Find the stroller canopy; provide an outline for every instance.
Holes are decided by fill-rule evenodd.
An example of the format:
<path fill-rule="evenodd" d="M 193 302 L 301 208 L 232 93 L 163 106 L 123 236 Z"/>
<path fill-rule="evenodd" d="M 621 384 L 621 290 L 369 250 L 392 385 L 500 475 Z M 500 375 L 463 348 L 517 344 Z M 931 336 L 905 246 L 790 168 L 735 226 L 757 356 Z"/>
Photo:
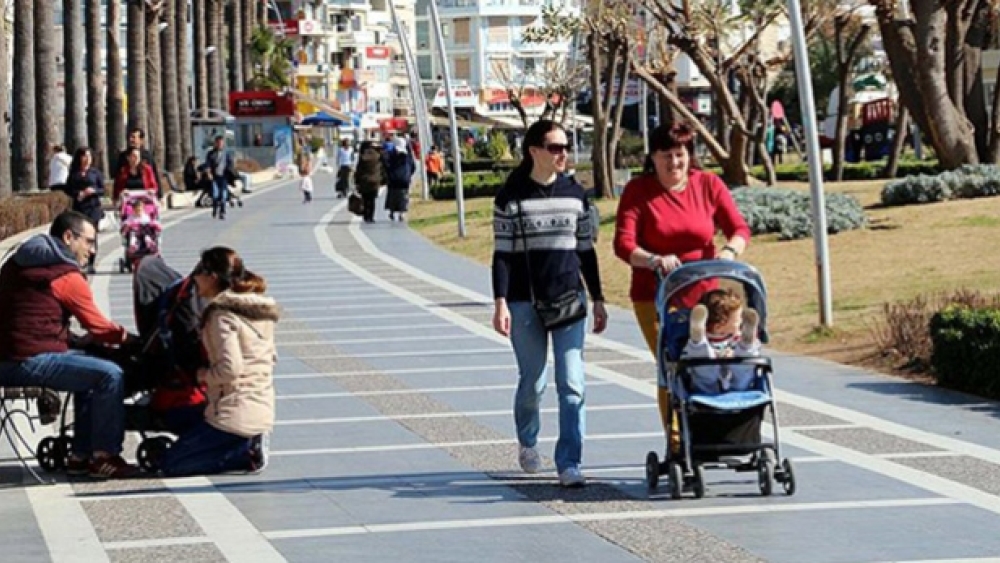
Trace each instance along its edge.
<path fill-rule="evenodd" d="M 674 270 L 660 280 L 657 292 L 656 303 L 658 311 L 665 312 L 672 298 L 676 293 L 692 284 L 709 279 L 729 279 L 741 283 L 746 296 L 746 304 L 759 313 L 759 325 L 758 336 L 762 343 L 768 343 L 767 320 L 767 293 L 763 278 L 756 269 L 749 265 L 737 261 L 721 260 L 708 260 L 688 263 Z"/>

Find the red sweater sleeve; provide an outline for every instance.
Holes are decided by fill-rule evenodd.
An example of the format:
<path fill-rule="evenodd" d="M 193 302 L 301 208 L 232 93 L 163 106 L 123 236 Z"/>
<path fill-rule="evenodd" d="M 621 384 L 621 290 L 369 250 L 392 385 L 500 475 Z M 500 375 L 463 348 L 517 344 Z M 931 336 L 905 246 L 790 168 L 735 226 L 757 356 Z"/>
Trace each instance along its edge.
<path fill-rule="evenodd" d="M 751 233 L 750 229 L 735 203 L 728 188 L 720 178 L 713 174 L 709 174 L 713 194 L 716 204 L 716 210 L 713 218 L 715 223 L 728 239 L 738 235 L 749 244 Z"/>
<path fill-rule="evenodd" d="M 616 256 L 628 264 L 632 254 L 638 247 L 638 235 L 640 211 L 639 203 L 641 199 L 640 194 L 644 189 L 640 178 L 630 181 L 626 186 L 621 197 L 616 217 L 616 227 L 613 245 Z"/>
<path fill-rule="evenodd" d="M 107 319 L 96 306 L 91 289 L 81 274 L 77 273 L 69 273 L 54 280 L 51 284 L 53 295 L 72 315 L 78 319 L 82 327 L 98 342 L 108 344 L 121 344 L 126 340 L 127 332 L 125 328 Z"/>

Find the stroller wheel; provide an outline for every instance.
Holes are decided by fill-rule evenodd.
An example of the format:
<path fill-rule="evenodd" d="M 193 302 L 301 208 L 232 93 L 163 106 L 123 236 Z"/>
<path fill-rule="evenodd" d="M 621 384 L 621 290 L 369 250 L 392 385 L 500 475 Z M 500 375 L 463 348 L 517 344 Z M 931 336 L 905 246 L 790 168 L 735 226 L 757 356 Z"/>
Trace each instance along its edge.
<path fill-rule="evenodd" d="M 241 199 L 236 201 L 238 202 L 237 203 L 238 207 L 242 208 L 243 207 L 243 203 Z"/>
<path fill-rule="evenodd" d="M 677 500 L 681 498 L 684 485 L 684 473 L 683 469 L 679 463 L 671 460 L 668 465 L 670 480 L 670 492 L 672 500 Z"/>
<path fill-rule="evenodd" d="M 650 493 L 654 492 L 656 489 L 659 481 L 660 469 L 660 463 L 656 452 L 650 451 L 647 455 L 645 467 L 645 479 L 647 488 Z"/>
<path fill-rule="evenodd" d="M 72 440 L 70 435 L 62 434 L 55 439 L 58 451 L 61 455 L 61 464 L 60 469 L 63 469 L 67 467 L 72 449 Z"/>
<path fill-rule="evenodd" d="M 779 478 L 786 495 L 790 496 L 794 495 L 796 488 L 795 476 L 790 459 L 786 458 L 782 461 L 781 467 L 781 471 Z"/>
<path fill-rule="evenodd" d="M 705 487 L 704 470 L 701 464 L 697 463 L 694 466 L 694 470 L 693 487 L 695 498 L 699 499 L 704 497 L 705 493 Z"/>
<path fill-rule="evenodd" d="M 770 457 L 765 455 L 760 457 L 758 463 L 758 483 L 760 491 L 763 496 L 769 496 L 773 493 L 774 471 L 774 461 Z"/>
<path fill-rule="evenodd" d="M 173 440 L 167 437 L 160 436 L 146 439 L 139 446 L 136 453 L 137 461 L 139 466 L 144 472 L 151 473 L 156 472 L 159 468 L 164 454 L 173 444 Z"/>
<path fill-rule="evenodd" d="M 40 441 L 36 450 L 36 458 L 41 468 L 46 472 L 53 472 L 57 471 L 65 466 L 65 455 L 60 450 L 59 444 L 55 438 L 47 437 Z"/>

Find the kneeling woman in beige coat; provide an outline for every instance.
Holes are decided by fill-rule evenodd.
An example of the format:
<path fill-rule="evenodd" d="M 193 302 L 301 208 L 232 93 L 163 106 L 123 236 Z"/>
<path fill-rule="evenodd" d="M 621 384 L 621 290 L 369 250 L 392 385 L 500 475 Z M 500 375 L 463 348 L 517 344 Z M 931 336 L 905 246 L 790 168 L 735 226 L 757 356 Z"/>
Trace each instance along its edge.
<path fill-rule="evenodd" d="M 183 435 L 164 455 L 161 467 L 166 476 L 201 475 L 233 471 L 261 471 L 267 462 L 267 435 L 274 423 L 274 392 L 272 375 L 276 357 L 274 326 L 279 317 L 278 308 L 274 300 L 263 295 L 267 285 L 262 278 L 245 269 L 243 262 L 235 251 L 223 246 L 204 251 L 193 275 L 199 293 L 208 303 L 202 315 L 202 340 L 208 365 L 198 371 L 198 379 L 205 387 L 208 400 L 204 421 Z"/>

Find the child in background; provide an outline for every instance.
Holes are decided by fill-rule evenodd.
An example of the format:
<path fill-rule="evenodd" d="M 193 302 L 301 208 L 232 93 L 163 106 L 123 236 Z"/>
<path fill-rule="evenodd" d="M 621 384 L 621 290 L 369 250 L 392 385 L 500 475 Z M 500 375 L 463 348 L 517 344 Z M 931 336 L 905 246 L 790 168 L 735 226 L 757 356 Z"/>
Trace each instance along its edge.
<path fill-rule="evenodd" d="M 134 254 L 140 249 L 140 245 L 150 253 L 156 253 L 156 240 L 162 227 L 147 214 L 144 200 L 136 199 L 131 206 L 132 212 L 122 226 L 122 234 L 127 238 L 129 254 Z"/>
<path fill-rule="evenodd" d="M 304 198 L 303 201 L 304 204 L 311 203 L 312 200 L 313 186 L 311 175 L 312 171 L 311 163 L 308 159 L 304 158 L 301 165 L 300 172 L 301 176 L 300 183 L 300 189 L 303 193 Z"/>

